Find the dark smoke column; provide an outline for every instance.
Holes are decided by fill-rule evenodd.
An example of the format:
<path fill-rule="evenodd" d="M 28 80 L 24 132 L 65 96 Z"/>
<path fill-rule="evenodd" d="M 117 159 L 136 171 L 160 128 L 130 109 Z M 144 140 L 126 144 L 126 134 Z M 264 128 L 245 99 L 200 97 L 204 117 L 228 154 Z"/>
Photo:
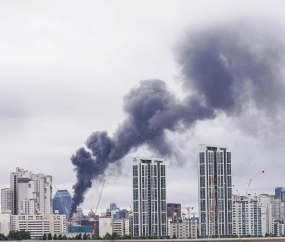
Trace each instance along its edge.
<path fill-rule="evenodd" d="M 98 176 L 103 174 L 110 164 L 122 159 L 132 148 L 136 148 L 146 143 L 149 148 L 156 151 L 163 157 L 172 155 L 172 149 L 165 139 L 164 131 L 187 128 L 192 126 L 199 120 L 215 118 L 220 112 L 224 112 L 228 115 L 240 116 L 250 102 L 251 107 L 273 116 L 275 110 L 284 111 L 284 107 L 279 105 L 284 102 L 284 78 L 280 68 L 284 55 L 285 46 L 278 36 L 262 27 L 254 26 L 250 27 L 248 23 L 240 24 L 241 23 L 211 28 L 195 33 L 190 33 L 182 40 L 175 52 L 176 58 L 181 67 L 184 91 L 190 94 L 182 101 L 178 100 L 173 94 L 168 91 L 164 82 L 158 79 L 141 81 L 138 87 L 131 90 L 124 98 L 124 110 L 127 116 L 124 122 L 120 124 L 113 137 L 109 137 L 107 132 L 95 132 L 87 139 L 86 144 L 88 151 L 82 147 L 71 158 L 72 163 L 75 167 L 77 181 L 74 187 L 74 194 L 71 209 L 71 216 L 84 200 L 84 196 L 87 190 L 92 187 L 92 180 L 97 180 Z"/>

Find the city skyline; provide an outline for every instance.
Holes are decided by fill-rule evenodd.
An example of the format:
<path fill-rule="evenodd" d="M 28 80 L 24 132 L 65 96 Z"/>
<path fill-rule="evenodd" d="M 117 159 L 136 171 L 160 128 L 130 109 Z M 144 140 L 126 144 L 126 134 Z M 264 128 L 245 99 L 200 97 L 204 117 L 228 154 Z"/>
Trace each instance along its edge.
<path fill-rule="evenodd" d="M 282 10 L 285 4 L 277 0 L 270 3 L 255 1 L 246 4 L 222 1 L 205 2 L 159 1 L 151 4 L 143 2 L 122 4 L 106 2 L 94 3 L 87 1 L 80 6 L 75 3 L 37 3 L 32 8 L 24 3 L 19 3 L 19 9 L 14 9 L 14 4 L 7 2 L 0 3 L 0 13 L 4 21 L 0 21 L 0 29 L 4 35 L 0 49 L 1 53 L 0 128 L 1 135 L 0 139 L 1 155 L 0 188 L 8 188 L 10 180 L 9 175 L 17 167 L 52 176 L 54 185 L 61 189 L 66 189 L 73 195 L 72 187 L 76 182 L 76 176 L 70 158 L 81 147 L 92 132 L 99 131 L 107 131 L 111 137 L 127 115 L 122 109 L 124 103 L 123 98 L 133 88 L 138 87 L 141 80 L 160 79 L 165 82 L 168 90 L 181 101 L 187 95 L 185 91 L 188 87 L 183 84 L 183 73 L 180 62 L 183 57 L 176 47 L 187 39 L 188 33 L 198 35 L 220 26 L 243 32 L 235 26 L 241 24 L 250 25 L 242 39 L 237 38 L 238 42 L 247 46 L 251 39 L 251 30 L 269 29 L 264 43 L 271 43 L 270 36 L 274 36 L 274 44 L 283 51 L 282 39 L 279 34 L 284 32 L 285 21 Z M 232 115 L 230 111 L 224 112 L 224 106 L 217 100 L 211 99 L 212 103 L 220 105 L 212 119 L 204 119 L 192 124 L 186 129 L 166 130 L 166 137 L 173 151 L 172 156 L 161 156 L 146 145 L 134 149 L 118 162 L 111 164 L 105 175 L 106 183 L 99 209 L 104 210 L 105 205 L 115 201 L 122 208 L 130 208 L 132 199 L 132 190 L 128 186 L 132 178 L 132 166 L 130 161 L 132 157 L 162 157 L 167 167 L 167 202 L 195 207 L 194 211 L 198 213 L 198 194 L 197 157 L 198 145 L 211 143 L 230 147 L 235 162 L 232 168 L 233 193 L 245 194 L 248 181 L 252 178 L 249 193 L 265 193 L 274 194 L 275 187 L 283 187 L 282 181 L 284 166 L 284 126 L 282 122 L 284 115 L 283 98 L 278 99 L 284 90 L 284 78 L 280 86 L 270 85 L 261 78 L 261 89 L 273 91 L 262 99 L 257 94 L 251 95 L 251 82 L 247 87 L 237 86 L 249 95 L 244 98 L 252 102 L 239 106 L 240 110 Z M 84 203 L 79 206 L 86 211 L 96 204 L 101 185 L 100 179 L 88 190 Z M 259 49 L 252 46 L 252 52 L 260 57 Z M 269 56 L 266 63 L 270 66 L 272 59 L 278 55 Z M 226 63 L 228 55 L 221 55 L 221 59 Z M 194 90 L 208 90 L 205 85 Z M 235 63 L 240 63 L 238 56 Z M 65 4 L 71 6 L 67 10 Z"/>

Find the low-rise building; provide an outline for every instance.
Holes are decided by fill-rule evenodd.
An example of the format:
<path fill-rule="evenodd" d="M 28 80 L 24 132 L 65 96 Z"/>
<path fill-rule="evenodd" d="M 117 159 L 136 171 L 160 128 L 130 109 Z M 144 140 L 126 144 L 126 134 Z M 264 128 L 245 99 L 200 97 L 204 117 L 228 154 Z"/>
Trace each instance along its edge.
<path fill-rule="evenodd" d="M 122 222 L 121 220 L 117 220 L 113 222 L 112 229 L 112 233 L 117 233 L 120 237 L 122 234 Z"/>
<path fill-rule="evenodd" d="M 10 218 L 11 214 L 7 213 L 8 214 L 0 214 L 0 234 L 4 234 L 6 236 L 9 234 L 10 230 Z"/>
<path fill-rule="evenodd" d="M 172 238 L 174 235 L 178 238 L 184 239 L 189 238 L 197 238 L 197 220 L 195 219 L 190 218 L 190 219 L 185 217 L 185 215 L 182 215 L 182 217 L 183 218 L 171 221 L 170 222 L 170 234 L 169 234 Z"/>
<path fill-rule="evenodd" d="M 131 218 L 124 218 L 121 220 L 122 226 L 122 235 L 121 233 L 122 237 L 124 235 L 131 235 Z"/>
<path fill-rule="evenodd" d="M 29 231 L 31 236 L 31 238 L 41 237 L 45 232 L 46 234 L 51 233 L 52 235 L 57 234 L 61 234 L 66 232 L 66 226 L 65 222 L 66 220 L 65 215 L 53 214 L 45 214 L 43 215 L 40 214 L 36 215 L 11 215 L 11 220 L 10 224 L 11 230 L 15 230 L 17 231 L 22 230 Z"/>
<path fill-rule="evenodd" d="M 1 189 L 1 209 L 4 210 L 11 210 L 12 212 L 13 208 L 13 189 L 9 188 L 3 188 L 5 189 Z"/>
<path fill-rule="evenodd" d="M 99 219 L 99 235 L 100 237 L 104 237 L 107 233 L 112 234 L 112 227 L 113 217 L 111 216 L 100 216 Z"/>

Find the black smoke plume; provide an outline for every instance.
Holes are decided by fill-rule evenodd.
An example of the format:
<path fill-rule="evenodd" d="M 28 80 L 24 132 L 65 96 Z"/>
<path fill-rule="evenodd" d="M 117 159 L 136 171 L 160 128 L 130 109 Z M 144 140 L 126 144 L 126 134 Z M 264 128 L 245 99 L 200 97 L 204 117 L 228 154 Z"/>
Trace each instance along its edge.
<path fill-rule="evenodd" d="M 224 112 L 228 115 L 240 115 L 248 103 L 265 112 L 273 114 L 276 110 L 285 109 L 280 105 L 284 98 L 284 80 L 281 67 L 284 56 L 284 43 L 279 36 L 270 28 L 265 29 L 258 26 L 249 27 L 247 23 L 239 23 L 226 26 L 213 27 L 198 31 L 189 32 L 176 47 L 174 52 L 177 62 L 181 68 L 184 91 L 189 94 L 182 101 L 169 91 L 163 81 L 157 79 L 141 81 L 138 87 L 132 89 L 124 98 L 124 110 L 126 114 L 126 118 L 111 138 L 106 132 L 93 132 L 86 142 L 86 146 L 91 152 L 81 147 L 71 159 L 72 163 L 75 167 L 77 182 L 74 186 L 74 193 L 71 214 L 75 212 L 77 206 L 83 202 L 85 193 L 92 185 L 92 180 L 96 179 L 105 172 L 109 163 L 113 163 L 121 159 L 133 149 L 145 144 L 150 148 L 160 153 L 163 157 L 172 155 L 172 149 L 165 139 L 164 130 L 174 131 L 179 127 L 188 128 L 200 120 L 215 118 L 220 112 Z"/>

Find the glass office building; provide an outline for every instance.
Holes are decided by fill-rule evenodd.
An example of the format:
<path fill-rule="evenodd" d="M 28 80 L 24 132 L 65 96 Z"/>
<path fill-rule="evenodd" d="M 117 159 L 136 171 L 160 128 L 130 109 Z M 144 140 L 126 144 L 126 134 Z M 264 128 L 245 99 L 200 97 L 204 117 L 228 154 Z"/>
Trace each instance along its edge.
<path fill-rule="evenodd" d="M 66 190 L 58 190 L 54 197 L 53 202 L 53 214 L 55 210 L 58 210 L 59 212 L 59 214 L 65 214 L 68 221 L 70 212 L 71 208 L 71 205 L 72 201 L 70 193 Z M 62 198 L 62 202 L 61 200 Z M 67 211 L 65 210 L 67 209 Z M 66 209 L 65 208 L 66 206 Z"/>

